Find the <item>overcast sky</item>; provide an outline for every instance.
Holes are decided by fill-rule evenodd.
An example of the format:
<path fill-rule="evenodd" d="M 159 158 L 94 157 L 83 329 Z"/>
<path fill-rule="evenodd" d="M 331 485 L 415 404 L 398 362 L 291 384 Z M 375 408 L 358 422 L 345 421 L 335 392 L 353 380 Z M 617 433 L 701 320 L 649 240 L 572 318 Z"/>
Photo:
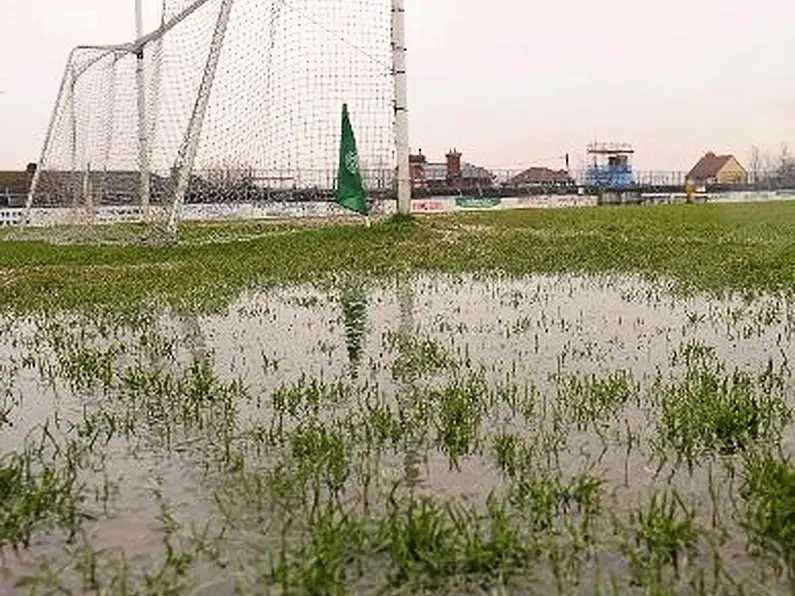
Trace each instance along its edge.
<path fill-rule="evenodd" d="M 407 0 L 411 146 L 440 161 L 448 148 L 456 146 L 467 161 L 493 167 L 536 165 L 563 166 L 560 156 L 569 151 L 574 166 L 592 139 L 633 143 L 637 170 L 686 170 L 705 150 L 734 153 L 744 162 L 753 143 L 776 154 L 782 142 L 795 146 L 795 71 L 790 63 L 795 50 L 795 0 L 669 0 L 665 3 L 640 0 L 537 2 L 530 0 Z M 129 40 L 134 32 L 134 0 L 0 0 L 0 91 L 0 169 L 18 169 L 37 159 L 67 54 L 78 43 L 111 43 Z M 144 0 L 148 30 L 159 21 L 160 0 Z"/>

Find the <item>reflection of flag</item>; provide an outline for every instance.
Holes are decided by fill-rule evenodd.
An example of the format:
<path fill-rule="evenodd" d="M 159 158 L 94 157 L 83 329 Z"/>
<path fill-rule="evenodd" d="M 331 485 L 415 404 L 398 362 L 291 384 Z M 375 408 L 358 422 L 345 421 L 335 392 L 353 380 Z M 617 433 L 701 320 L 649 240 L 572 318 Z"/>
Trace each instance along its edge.
<path fill-rule="evenodd" d="M 343 104 L 342 113 L 342 125 L 340 147 L 340 160 L 337 179 L 336 199 L 337 203 L 346 208 L 364 215 L 369 215 L 369 207 L 359 167 L 359 161 L 355 138 L 348 112 L 347 104 Z"/>
<path fill-rule="evenodd" d="M 340 300 L 342 308 L 345 340 L 352 373 L 355 377 L 361 357 L 365 332 L 367 297 L 362 287 L 355 283 L 351 283 L 343 288 Z"/>

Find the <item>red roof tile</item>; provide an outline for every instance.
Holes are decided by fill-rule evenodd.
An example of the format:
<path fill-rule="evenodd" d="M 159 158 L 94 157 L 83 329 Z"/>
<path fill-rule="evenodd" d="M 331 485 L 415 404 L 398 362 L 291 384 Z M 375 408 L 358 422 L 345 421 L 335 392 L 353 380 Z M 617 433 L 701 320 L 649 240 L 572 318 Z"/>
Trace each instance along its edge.
<path fill-rule="evenodd" d="M 573 181 L 565 170 L 555 170 L 545 167 L 531 167 L 511 179 L 511 182 L 517 184 L 539 184 L 562 183 L 569 183 Z"/>
<path fill-rule="evenodd" d="M 720 171 L 728 161 L 732 159 L 733 155 L 717 155 L 712 152 L 707 152 L 687 174 L 687 178 L 702 180 L 716 177 Z"/>

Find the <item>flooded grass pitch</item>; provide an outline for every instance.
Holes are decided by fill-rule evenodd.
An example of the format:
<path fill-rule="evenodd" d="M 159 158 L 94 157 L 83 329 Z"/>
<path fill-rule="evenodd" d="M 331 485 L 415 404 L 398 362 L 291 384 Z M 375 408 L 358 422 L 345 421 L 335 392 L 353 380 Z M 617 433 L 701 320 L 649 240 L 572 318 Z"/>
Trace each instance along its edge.
<path fill-rule="evenodd" d="M 795 470 L 793 433 L 795 320 L 788 205 L 747 207 L 728 205 L 481 215 L 303 230 L 245 225 L 245 241 L 234 242 L 235 225 L 189 228 L 178 248 L 63 246 L 7 241 L 0 292 L 5 304 L 0 333 L 0 592 L 10 594 L 789 594 L 795 587 Z M 628 246 L 641 247 L 635 254 L 613 253 Z"/>

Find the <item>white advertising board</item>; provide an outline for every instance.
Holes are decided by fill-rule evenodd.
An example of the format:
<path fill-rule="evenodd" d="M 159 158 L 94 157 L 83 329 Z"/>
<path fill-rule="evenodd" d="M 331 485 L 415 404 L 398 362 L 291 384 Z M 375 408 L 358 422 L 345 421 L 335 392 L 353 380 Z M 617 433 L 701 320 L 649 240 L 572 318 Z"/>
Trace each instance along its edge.
<path fill-rule="evenodd" d="M 222 203 L 189 204 L 183 205 L 183 219 L 187 221 L 240 220 L 343 216 L 350 213 L 335 203 L 327 201 L 308 202 Z M 411 212 L 418 214 L 446 213 L 485 209 L 492 210 L 579 207 L 597 206 L 596 196 L 570 194 L 572 195 L 541 195 L 495 199 L 447 196 L 416 199 L 411 200 Z M 86 211 L 69 208 L 34 208 L 30 210 L 31 226 L 42 226 L 87 223 L 90 217 Z M 743 202 L 773 200 L 794 200 L 794 192 L 770 191 L 757 192 L 712 193 L 706 197 L 709 201 L 724 202 Z M 95 209 L 92 220 L 101 223 L 141 221 L 140 208 L 133 206 L 103 206 Z M 23 224 L 24 208 L 0 208 L 0 226 L 14 226 Z M 373 206 L 373 215 L 389 215 L 396 212 L 396 201 L 374 201 Z M 164 207 L 151 207 L 155 212 L 162 211 Z M 163 219 L 166 214 L 161 212 L 156 215 Z M 671 196 L 669 200 L 679 198 Z"/>

